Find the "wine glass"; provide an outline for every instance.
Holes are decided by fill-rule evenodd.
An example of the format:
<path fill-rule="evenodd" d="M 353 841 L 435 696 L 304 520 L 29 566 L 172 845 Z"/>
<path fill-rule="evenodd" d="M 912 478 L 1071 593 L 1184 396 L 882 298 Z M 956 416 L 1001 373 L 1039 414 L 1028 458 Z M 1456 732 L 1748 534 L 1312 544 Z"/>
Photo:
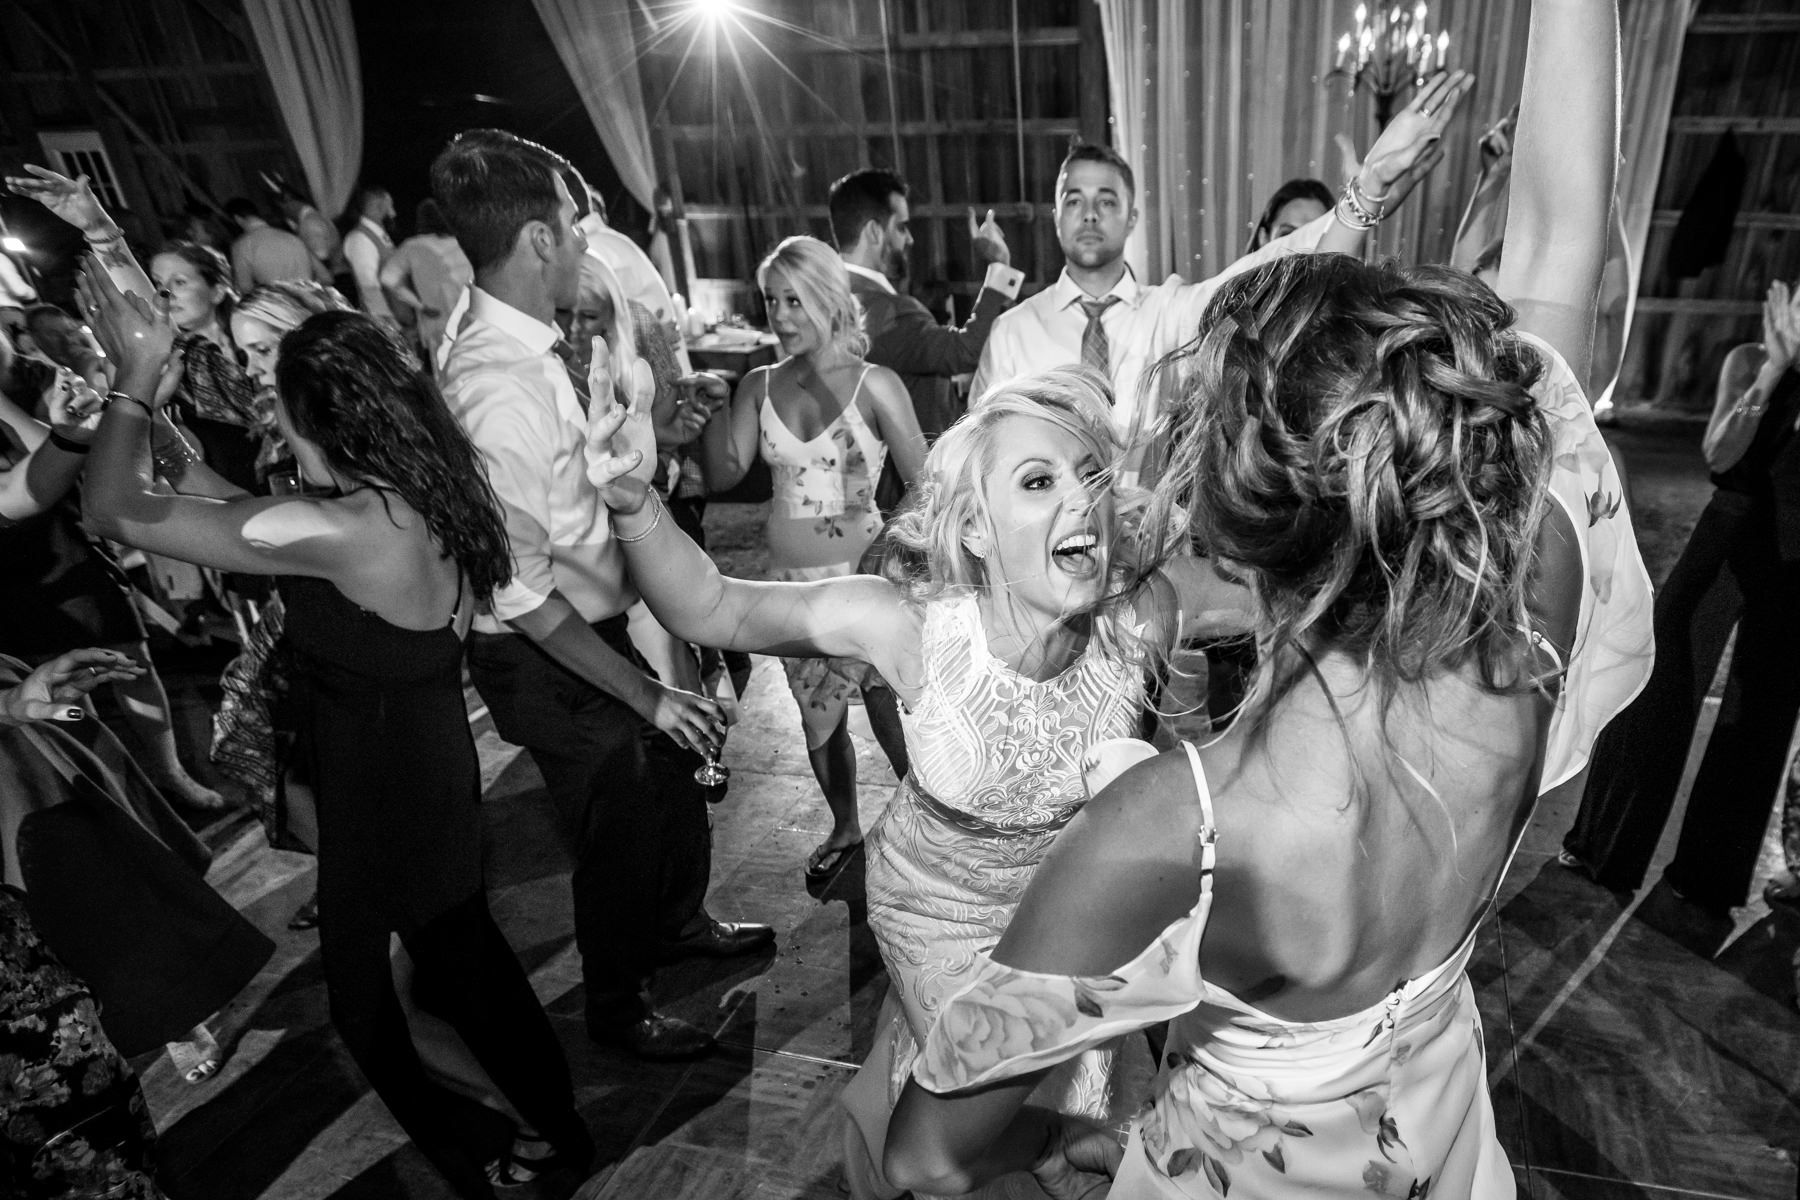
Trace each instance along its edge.
<path fill-rule="evenodd" d="M 709 788 L 722 786 L 729 781 L 731 771 L 718 760 L 722 750 L 722 746 L 708 750 L 705 762 L 694 771 L 694 778 L 697 783 Z"/>

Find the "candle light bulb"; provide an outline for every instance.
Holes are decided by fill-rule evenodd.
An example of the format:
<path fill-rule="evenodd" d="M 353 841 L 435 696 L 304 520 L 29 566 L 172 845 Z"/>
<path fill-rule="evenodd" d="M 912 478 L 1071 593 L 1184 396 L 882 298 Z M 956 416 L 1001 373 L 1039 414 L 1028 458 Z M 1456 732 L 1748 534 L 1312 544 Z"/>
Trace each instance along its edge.
<path fill-rule="evenodd" d="M 1442 31 L 1437 37 L 1437 64 L 1442 68 L 1447 62 L 1447 50 L 1450 39 L 1449 31 Z"/>
<path fill-rule="evenodd" d="M 1413 14 L 1415 23 L 1421 26 L 1425 23 L 1427 15 L 1427 4 L 1422 1 L 1415 8 Z"/>

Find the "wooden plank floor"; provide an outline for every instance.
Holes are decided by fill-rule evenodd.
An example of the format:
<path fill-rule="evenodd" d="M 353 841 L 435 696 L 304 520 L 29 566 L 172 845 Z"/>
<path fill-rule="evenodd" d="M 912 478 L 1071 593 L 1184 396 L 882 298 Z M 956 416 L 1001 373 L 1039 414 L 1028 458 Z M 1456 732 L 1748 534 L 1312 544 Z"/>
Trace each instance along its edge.
<path fill-rule="evenodd" d="M 861 858 L 815 895 L 804 889 L 799 865 L 829 826 L 803 751 L 797 717 L 777 663 L 762 659 L 725 757 L 735 772 L 728 799 L 715 809 L 714 913 L 777 925 L 778 950 L 757 960 L 683 964 L 659 976 L 656 993 L 663 1008 L 719 1031 L 721 1051 L 701 1063 L 653 1066 L 589 1044 L 582 1029 L 580 983 L 568 909 L 568 869 L 535 768 L 496 736 L 472 692 L 471 712 L 483 762 L 488 873 L 495 912 L 555 1022 L 601 1152 L 598 1174 L 515 1195 L 579 1194 L 587 1200 L 839 1197 L 837 1095 L 866 1051 L 886 981 L 863 911 Z M 1516 1166 L 1523 1194 L 1542 1200 L 1795 1196 L 1800 1137 L 1800 1024 L 1792 984 L 1800 918 L 1752 905 L 1727 927 L 1704 928 L 1658 887 L 1622 900 L 1562 870 L 1552 861 L 1574 802 L 1552 797 L 1536 816 L 1470 968 L 1486 1023 L 1488 1062 L 1501 1138 Z M 242 1037 L 222 1076 L 197 1088 L 180 1083 L 164 1058 L 140 1061 L 146 1092 L 162 1131 L 169 1192 L 179 1200 L 438 1198 L 450 1195 L 364 1084 L 328 1026 L 315 934 L 286 932 L 285 921 L 311 891 L 310 859 L 267 849 L 259 830 L 241 820 L 214 827 L 216 885 L 279 943 L 275 959 L 227 1015 Z M 884 806 L 893 780 L 871 740 L 857 737 L 865 829 Z M 1666 520 L 1691 523 L 1693 503 Z"/>

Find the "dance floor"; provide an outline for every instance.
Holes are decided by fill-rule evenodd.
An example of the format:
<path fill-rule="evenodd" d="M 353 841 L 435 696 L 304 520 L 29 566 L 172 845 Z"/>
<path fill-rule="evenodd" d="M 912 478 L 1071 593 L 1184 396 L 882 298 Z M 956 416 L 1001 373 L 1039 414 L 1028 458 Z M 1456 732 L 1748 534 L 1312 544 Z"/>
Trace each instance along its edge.
<path fill-rule="evenodd" d="M 551 809 L 529 759 L 498 739 L 472 691 L 471 720 L 482 756 L 488 873 L 493 907 L 560 1033 L 599 1152 L 597 1175 L 512 1193 L 629 1200 L 839 1197 L 837 1095 L 866 1051 L 887 981 L 864 912 L 860 855 L 824 889 L 806 890 L 799 865 L 828 828 L 778 663 L 761 659 L 726 754 L 734 781 L 716 813 L 713 912 L 775 924 L 781 937 L 774 953 L 746 961 L 684 963 L 659 975 L 656 998 L 664 1009 L 719 1031 L 720 1052 L 692 1065 L 648 1065 L 586 1041 L 568 901 L 568 865 L 553 832 Z M 1729 924 L 1711 928 L 1658 886 L 1621 899 L 1556 866 L 1553 857 L 1573 813 L 1573 799 L 1552 796 L 1535 817 L 1470 969 L 1486 1024 L 1489 1073 L 1500 1137 L 1515 1164 L 1522 1194 L 1542 1200 L 1795 1196 L 1800 1139 L 1800 1016 L 1793 1003 L 1800 916 L 1753 904 Z M 180 1082 L 164 1057 L 139 1062 L 160 1129 L 170 1192 L 178 1200 L 340 1200 L 450 1195 L 362 1081 L 328 1026 L 316 934 L 285 931 L 291 912 L 311 894 L 311 859 L 267 848 L 259 827 L 241 817 L 212 826 L 217 887 L 279 942 L 274 960 L 228 1016 L 244 1032 L 219 1079 L 194 1088 Z M 1639 486 L 1655 494 L 1644 524 L 1662 545 L 1683 536 L 1697 506 L 1689 433 L 1624 439 Z M 865 828 L 885 805 L 892 778 L 870 739 L 858 738 Z"/>

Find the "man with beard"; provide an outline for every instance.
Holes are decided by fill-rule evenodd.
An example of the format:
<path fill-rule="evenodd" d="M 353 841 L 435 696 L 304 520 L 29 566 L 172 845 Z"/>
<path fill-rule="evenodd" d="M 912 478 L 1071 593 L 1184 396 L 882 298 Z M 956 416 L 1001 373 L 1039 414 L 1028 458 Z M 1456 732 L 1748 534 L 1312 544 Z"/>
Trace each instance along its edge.
<path fill-rule="evenodd" d="M 871 168 L 850 173 L 830 185 L 829 209 L 834 238 L 851 278 L 852 293 L 864 309 L 864 328 L 870 342 L 866 361 L 897 371 L 908 390 L 923 434 L 931 441 L 963 414 L 952 377 L 974 371 L 995 320 L 1017 295 L 1023 275 L 1010 267 L 1010 252 L 991 212 L 980 226 L 970 212 L 970 232 L 977 260 L 987 265 L 984 284 L 968 321 L 960 328 L 940 325 L 920 301 L 897 290 L 895 284 L 909 274 L 907 253 L 912 243 L 907 184 L 893 172 Z M 890 462 L 877 488 L 877 503 L 885 514 L 896 506 L 904 493 Z"/>

